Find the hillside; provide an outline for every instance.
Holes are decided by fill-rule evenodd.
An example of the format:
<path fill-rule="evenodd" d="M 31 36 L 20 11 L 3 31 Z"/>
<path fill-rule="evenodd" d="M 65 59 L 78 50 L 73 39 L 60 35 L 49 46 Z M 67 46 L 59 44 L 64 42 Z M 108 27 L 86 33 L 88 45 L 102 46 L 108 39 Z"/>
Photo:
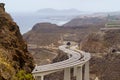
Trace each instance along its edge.
<path fill-rule="evenodd" d="M 33 54 L 33 59 L 34 57 L 35 64 L 39 65 L 43 65 L 52 63 L 52 59 L 53 61 L 54 57 L 55 59 L 58 54 L 58 50 L 54 50 L 43 48 L 32 48 L 30 49 L 29 47 L 29 52 Z"/>
<path fill-rule="evenodd" d="M 0 80 L 18 80 L 15 75 L 21 70 L 23 70 L 27 72 L 31 72 L 34 66 L 33 63 L 33 59 L 30 53 L 28 52 L 26 43 L 23 39 L 21 33 L 20 33 L 18 25 L 14 22 L 9 14 L 5 12 L 4 4 L 2 3 L 0 3 Z"/>
<path fill-rule="evenodd" d="M 85 17 L 79 18 L 80 17 L 73 19 L 67 23 L 62 26 L 67 27 L 74 27 L 87 26 L 88 27 L 89 26 L 93 26 L 98 25 L 98 26 L 102 24 L 104 25 L 106 22 L 106 17 Z"/>
<path fill-rule="evenodd" d="M 32 29 L 32 30 L 27 33 L 26 32 L 23 36 L 24 38 L 28 43 L 29 44 L 34 44 L 42 46 L 47 46 L 53 43 L 57 45 L 57 42 L 60 40 L 60 36 L 61 32 L 60 34 L 61 27 L 60 29 L 56 24 L 46 23 L 39 23 L 35 25 L 34 25 Z"/>
<path fill-rule="evenodd" d="M 102 23 L 101 22 L 98 26 L 97 23 L 95 23 L 92 25 L 84 25 L 80 26 L 82 25 L 77 26 L 73 27 L 75 26 L 59 26 L 55 24 L 49 23 L 38 23 L 33 26 L 32 30 L 31 30 L 23 35 L 24 38 L 30 46 L 29 47 L 29 51 L 34 54 L 33 57 L 34 55 L 35 63 L 37 63 L 39 65 L 48 64 L 46 63 L 51 63 L 53 59 L 53 62 L 59 61 L 65 59 L 65 56 L 61 57 L 60 57 L 58 53 L 60 52 L 55 52 L 57 56 L 57 57 L 53 54 L 51 54 L 47 48 L 51 48 L 52 50 L 52 47 L 58 48 L 59 45 L 61 45 L 62 40 L 65 41 L 70 41 L 81 42 L 86 36 L 92 32 L 97 32 L 102 27 L 104 27 L 104 24 Z M 46 76 L 46 79 L 50 80 L 55 79 L 62 80 L 63 72 L 60 72 Z M 31 47 L 34 47 L 34 49 L 31 49 Z M 53 49 L 52 51 L 54 51 Z M 56 57 L 53 57 L 54 56 Z"/>
<path fill-rule="evenodd" d="M 92 58 L 90 62 L 92 64 L 90 64 L 92 79 L 94 80 L 96 76 L 101 80 L 119 80 L 120 78 L 120 70 L 119 66 L 120 60 L 120 54 L 116 52 L 120 51 L 120 31 L 119 29 L 117 30 L 108 30 L 101 32 L 101 31 L 99 32 L 90 34 L 84 41 L 82 41 L 80 48 L 85 51 L 88 52 L 90 52 L 92 56 Z"/>
<path fill-rule="evenodd" d="M 76 19 L 78 20 L 74 19 L 68 23 L 62 26 L 59 26 L 55 24 L 47 23 L 38 23 L 33 26 L 32 30 L 31 30 L 23 35 L 24 39 L 26 40 L 28 44 L 36 44 L 42 46 L 47 46 L 53 44 L 56 46 L 58 46 L 60 44 L 60 40 L 63 38 L 64 41 L 74 41 L 78 42 L 82 40 L 83 38 L 89 34 L 89 33 L 98 31 L 101 28 L 106 26 L 104 26 L 105 22 L 104 22 L 105 20 L 104 19 L 100 19 L 100 21 L 98 18 L 94 18 L 92 22 L 92 24 L 86 24 L 85 25 L 87 19 L 87 17 L 84 21 L 84 19 L 80 19 L 81 20 L 83 21 L 81 22 L 80 23 L 79 19 Z M 87 22 L 91 23 L 92 18 L 90 18 Z M 78 25 L 79 22 L 81 25 Z M 84 24 L 83 24 L 81 23 L 84 23 Z M 96 21 L 97 20 L 99 21 Z M 71 24 L 72 23 L 74 24 Z"/>
<path fill-rule="evenodd" d="M 95 80 L 95 77 L 97 77 L 101 80 L 119 80 L 119 74 L 118 76 L 120 69 L 118 68 L 119 64 L 119 54 L 115 53 L 112 53 L 112 51 L 120 50 L 119 42 L 120 38 L 120 30 L 110 30 L 102 32 L 103 31 L 99 31 L 101 27 L 102 28 L 105 27 L 105 23 L 107 22 L 105 17 L 86 17 L 84 18 L 74 19 L 62 26 L 59 26 L 55 24 L 47 23 L 38 23 L 33 26 L 32 30 L 28 32 L 23 35 L 24 39 L 26 40 L 28 44 L 35 45 L 39 48 L 40 47 L 44 47 L 45 45 L 47 49 L 48 46 L 51 48 L 52 46 L 49 46 L 50 45 L 55 44 L 53 45 L 54 47 L 58 47 L 61 43 L 60 44 L 61 36 L 64 41 L 75 41 L 80 43 L 80 49 L 84 50 L 84 51 L 92 53 L 92 58 L 90 62 L 90 72 L 91 80 Z M 44 54 L 38 50 L 31 50 L 31 52 L 35 52 L 37 53 L 33 55 L 36 60 L 36 63 L 44 63 L 39 60 L 36 59 L 42 59 L 40 56 L 41 55 L 46 55 L 45 58 L 46 60 L 49 56 L 50 60 L 52 58 L 54 63 L 54 61 L 58 61 L 64 59 L 64 55 L 61 59 L 59 56 L 59 53 L 58 56 L 54 59 L 49 55 L 53 55 L 51 54 L 49 54 L 44 51 L 42 51 L 46 54 Z M 63 72 L 59 72 L 54 74 L 53 74 L 46 76 L 46 79 L 51 79 L 49 80 L 55 79 L 62 80 Z M 44 50 L 48 51 L 46 49 Z M 56 74 L 55 78 L 54 76 Z M 109 75 L 110 73 L 110 77 Z"/>
<path fill-rule="evenodd" d="M 82 42 L 81 45 L 81 49 L 84 49 L 82 50 L 90 52 L 94 53 L 103 52 L 101 53 L 107 52 L 108 53 L 113 49 L 120 50 L 120 41 L 119 43 L 120 39 L 120 30 L 118 29 L 119 30 L 114 29 L 116 30 L 108 30 L 101 32 L 103 31 L 100 31 L 96 33 L 92 33 L 87 36 Z M 96 46 L 97 44 L 97 48 Z"/>

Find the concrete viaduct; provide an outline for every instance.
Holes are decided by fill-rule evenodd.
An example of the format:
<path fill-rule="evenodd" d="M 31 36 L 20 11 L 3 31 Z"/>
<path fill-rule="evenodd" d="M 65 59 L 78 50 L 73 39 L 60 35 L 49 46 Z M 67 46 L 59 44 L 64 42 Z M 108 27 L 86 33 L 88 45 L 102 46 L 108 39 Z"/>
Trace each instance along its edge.
<path fill-rule="evenodd" d="M 68 59 L 63 61 L 51 64 L 44 65 L 38 66 L 36 66 L 32 72 L 33 76 L 34 76 L 35 80 L 44 80 L 44 76 L 55 72 L 64 70 L 64 80 L 71 80 L 71 73 L 70 71 L 72 67 L 74 71 L 73 72 L 73 76 L 77 77 L 76 78 L 76 80 L 90 80 L 89 77 L 89 63 L 90 57 L 91 59 L 90 53 L 87 53 L 76 49 L 76 46 L 73 46 L 69 48 L 67 48 L 67 45 L 61 45 L 63 46 L 59 46 L 59 50 L 60 50 L 66 53 L 69 57 Z"/>

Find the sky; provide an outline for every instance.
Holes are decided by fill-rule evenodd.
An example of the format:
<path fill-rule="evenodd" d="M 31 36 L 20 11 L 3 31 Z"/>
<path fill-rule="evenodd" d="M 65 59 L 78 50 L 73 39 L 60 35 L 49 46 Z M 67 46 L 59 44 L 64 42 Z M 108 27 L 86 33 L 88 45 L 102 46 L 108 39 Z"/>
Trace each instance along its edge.
<path fill-rule="evenodd" d="M 0 2 L 3 2 L 7 5 L 5 6 L 7 11 L 10 12 L 34 12 L 39 10 L 40 9 L 46 8 L 61 9 L 67 9 L 74 8 L 79 10 L 82 11 L 98 12 L 107 12 L 116 11 L 120 11 L 120 0 L 0 0 Z"/>
<path fill-rule="evenodd" d="M 28 21 L 28 23 L 25 24 L 27 24 L 26 26 L 23 22 L 23 19 L 18 16 L 16 17 L 18 18 L 14 18 L 14 14 L 13 15 L 11 13 L 27 13 L 27 14 L 31 12 L 34 12 L 32 13 L 39 11 L 40 9 L 49 8 L 61 10 L 66 9 L 76 9 L 80 11 L 81 11 L 85 12 L 84 11 L 89 13 L 90 11 L 90 13 L 93 12 L 109 12 L 120 11 L 120 0 L 0 0 L 0 2 L 2 2 L 6 4 L 5 7 L 6 11 L 9 12 L 13 17 L 14 19 L 20 27 L 21 32 L 23 33 L 28 31 L 30 27 L 31 29 L 32 25 L 30 26 L 29 27 L 29 23 L 31 20 L 29 18 L 25 21 Z M 36 22 L 34 21 L 30 24 L 36 24 L 37 20 Z"/>

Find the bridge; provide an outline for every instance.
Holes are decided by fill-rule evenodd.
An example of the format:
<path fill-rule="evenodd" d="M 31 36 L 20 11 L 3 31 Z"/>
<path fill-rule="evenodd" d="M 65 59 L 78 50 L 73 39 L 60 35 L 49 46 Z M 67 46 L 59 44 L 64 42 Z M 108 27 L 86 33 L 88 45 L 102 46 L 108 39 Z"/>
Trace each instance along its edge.
<path fill-rule="evenodd" d="M 33 76 L 34 76 L 35 80 L 44 80 L 44 76 L 55 72 L 64 70 L 64 80 L 71 80 L 71 68 L 72 68 L 74 69 L 73 74 L 74 77 L 75 75 L 76 79 L 77 80 L 89 80 L 89 63 L 90 57 L 91 59 L 90 53 L 85 53 L 87 52 L 81 51 L 76 49 L 77 46 L 75 46 L 68 48 L 67 45 L 61 45 L 63 46 L 59 46 L 59 50 L 60 50 L 64 52 L 68 55 L 69 58 L 66 60 L 59 62 L 51 64 L 44 65 L 38 66 L 36 66 L 32 72 Z"/>

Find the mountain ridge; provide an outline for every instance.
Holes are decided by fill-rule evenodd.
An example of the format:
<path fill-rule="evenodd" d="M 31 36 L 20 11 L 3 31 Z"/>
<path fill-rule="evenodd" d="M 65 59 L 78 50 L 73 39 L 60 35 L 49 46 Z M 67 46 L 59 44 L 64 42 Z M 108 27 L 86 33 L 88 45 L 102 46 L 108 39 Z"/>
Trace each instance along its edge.
<path fill-rule="evenodd" d="M 52 15 L 54 14 L 55 15 L 80 15 L 84 13 L 85 13 L 85 12 L 77 10 L 78 9 L 56 9 L 48 8 L 44 8 L 46 9 L 41 9 L 36 12 L 39 14 L 40 14 L 47 15 L 45 14 Z M 48 14 L 48 13 L 49 13 L 50 14 Z"/>

